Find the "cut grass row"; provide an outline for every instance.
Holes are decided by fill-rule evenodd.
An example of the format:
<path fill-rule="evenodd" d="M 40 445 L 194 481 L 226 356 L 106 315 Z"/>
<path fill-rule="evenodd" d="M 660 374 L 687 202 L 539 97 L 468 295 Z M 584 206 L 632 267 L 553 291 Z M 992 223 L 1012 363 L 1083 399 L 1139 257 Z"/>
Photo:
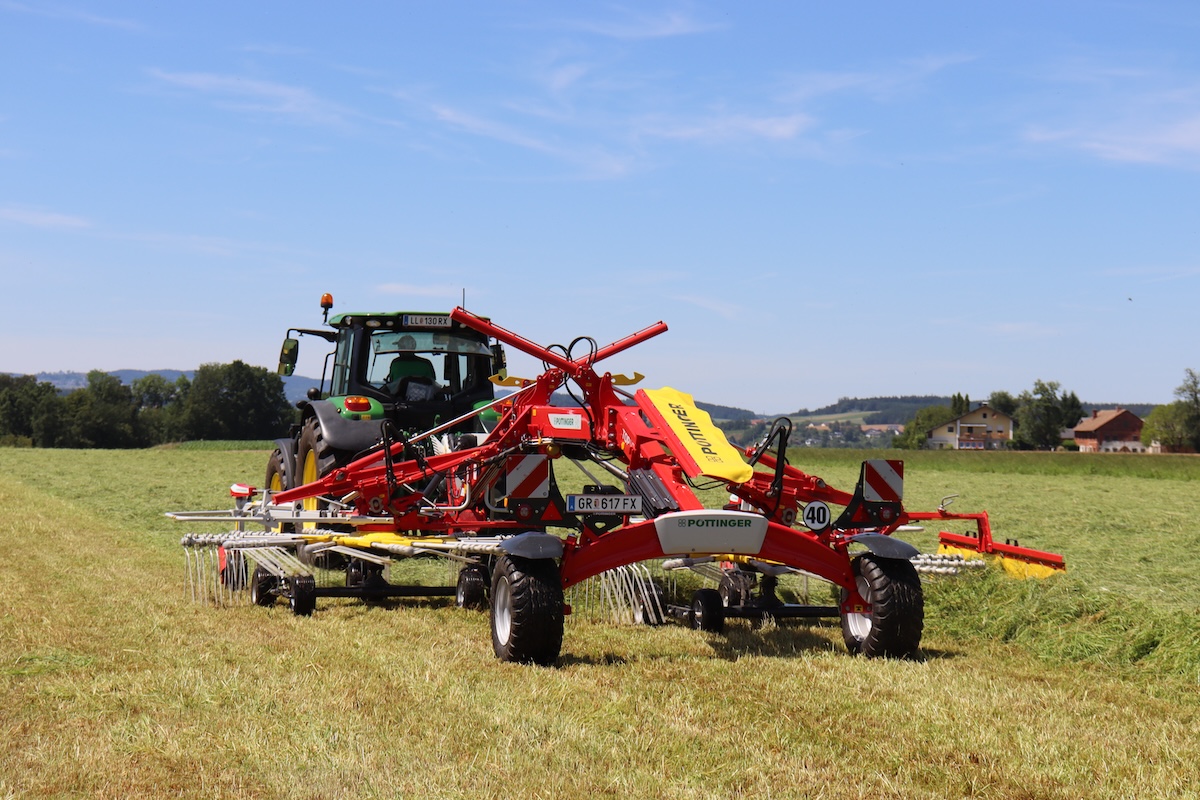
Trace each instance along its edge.
<path fill-rule="evenodd" d="M 865 661 L 845 655 L 836 626 L 730 624 L 729 636 L 708 636 L 678 627 L 632 628 L 572 619 L 559 668 L 531 669 L 494 661 L 485 615 L 457 611 L 443 602 L 358 603 L 323 600 L 315 617 L 297 620 L 285 609 L 196 607 L 184 599 L 179 526 L 161 518 L 166 509 L 226 507 L 229 483 L 259 479 L 266 453 L 162 451 L 128 452 L 0 451 L 0 500 L 9 511 L 0 526 L 0 796 L 375 797 L 946 797 L 1186 797 L 1199 752 L 1198 662 L 1164 663 L 1165 640 L 1136 658 L 1106 648 L 1078 649 L 1094 629 L 1111 641 L 1149 621 L 1196 618 L 1196 574 L 1183 547 L 1198 508 L 1177 481 L 1091 476 L 986 475 L 908 467 L 908 503 L 921 509 L 957 488 L 962 506 L 992 510 L 999 537 L 1018 527 L 1023 543 L 1064 551 L 1072 571 L 1064 580 L 1016 583 L 993 575 L 930 582 L 924 662 Z M 858 462 L 846 454 L 841 461 L 805 467 L 839 485 L 853 484 Z"/>

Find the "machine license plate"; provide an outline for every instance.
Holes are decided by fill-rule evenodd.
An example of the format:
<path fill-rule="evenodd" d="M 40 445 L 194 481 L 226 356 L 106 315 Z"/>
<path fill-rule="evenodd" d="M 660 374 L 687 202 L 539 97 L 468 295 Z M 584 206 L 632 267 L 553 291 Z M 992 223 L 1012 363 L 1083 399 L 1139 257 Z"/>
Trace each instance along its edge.
<path fill-rule="evenodd" d="M 621 514 L 641 514 L 641 496 L 590 494 L 588 495 L 567 495 L 567 512 L 572 513 Z"/>
<path fill-rule="evenodd" d="M 447 328 L 451 327 L 451 318 L 447 315 L 404 315 L 402 318 L 402 326 L 409 327 Z"/>

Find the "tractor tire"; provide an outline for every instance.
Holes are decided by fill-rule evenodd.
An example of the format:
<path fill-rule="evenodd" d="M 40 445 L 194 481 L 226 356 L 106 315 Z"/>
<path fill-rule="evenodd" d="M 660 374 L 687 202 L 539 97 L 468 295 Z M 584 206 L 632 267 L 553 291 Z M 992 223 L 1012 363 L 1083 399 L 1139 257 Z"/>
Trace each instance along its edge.
<path fill-rule="evenodd" d="M 689 622 L 692 628 L 708 632 L 719 633 L 723 631 L 725 620 L 724 606 L 721 595 L 716 589 L 704 588 L 696 591 L 693 596 L 689 617 Z"/>
<path fill-rule="evenodd" d="M 277 448 L 269 458 L 267 464 L 264 485 L 272 494 L 294 487 L 289 485 L 283 463 L 283 453 Z M 271 525 L 269 531 L 274 532 L 292 532 L 294 526 L 289 523 Z"/>
<path fill-rule="evenodd" d="M 321 476 L 319 463 L 324 447 L 324 439 L 319 422 L 315 417 L 311 417 L 304 424 L 298 440 L 295 470 L 294 473 L 297 486 L 316 482 Z M 315 511 L 322 507 L 320 498 L 313 497 L 302 500 L 302 509 L 308 511 Z M 315 527 L 314 523 L 304 523 L 304 527 Z"/>
<path fill-rule="evenodd" d="M 548 667 L 556 661 L 560 653 L 564 630 L 563 592 L 558 564 L 550 559 L 529 559 L 505 554 L 498 559 L 492 574 L 490 605 L 493 646 L 496 657 L 505 662 L 532 663 Z"/>
<path fill-rule="evenodd" d="M 871 605 L 871 611 L 864 613 L 843 612 L 841 620 L 844 641 L 850 653 L 867 657 L 910 658 L 917 654 L 922 636 L 924 616 L 923 591 L 918 573 L 910 561 L 902 559 L 890 559 L 871 554 L 862 554 L 852 559 L 851 566 L 859 595 Z M 849 593 L 843 588 L 840 602 L 845 602 Z"/>
<path fill-rule="evenodd" d="M 261 566 L 257 566 L 252 575 L 250 583 L 250 599 L 256 605 L 265 607 L 274 605 L 277 598 L 278 578 L 269 572 Z"/>
<path fill-rule="evenodd" d="M 294 615 L 299 616 L 311 616 L 315 609 L 316 601 L 316 590 L 315 579 L 310 575 L 300 575 L 291 579 L 291 589 L 289 599 L 289 603 Z"/>
<path fill-rule="evenodd" d="M 457 582 L 455 603 L 458 608 L 474 610 L 482 610 L 488 606 L 488 576 L 486 568 L 481 565 L 466 565 L 459 572 Z"/>

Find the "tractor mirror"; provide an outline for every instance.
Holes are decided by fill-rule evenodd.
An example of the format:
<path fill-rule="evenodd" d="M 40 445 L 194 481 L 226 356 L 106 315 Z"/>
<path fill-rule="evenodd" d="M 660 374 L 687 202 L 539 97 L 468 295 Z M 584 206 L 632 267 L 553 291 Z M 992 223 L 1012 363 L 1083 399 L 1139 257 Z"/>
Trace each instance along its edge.
<path fill-rule="evenodd" d="M 293 375 L 297 364 L 299 343 L 297 339 L 287 338 L 283 344 L 280 354 L 278 370 L 278 374 L 285 377 Z"/>
<path fill-rule="evenodd" d="M 492 373 L 506 376 L 506 358 L 505 353 L 501 344 L 498 343 L 491 346 L 492 356 Z"/>

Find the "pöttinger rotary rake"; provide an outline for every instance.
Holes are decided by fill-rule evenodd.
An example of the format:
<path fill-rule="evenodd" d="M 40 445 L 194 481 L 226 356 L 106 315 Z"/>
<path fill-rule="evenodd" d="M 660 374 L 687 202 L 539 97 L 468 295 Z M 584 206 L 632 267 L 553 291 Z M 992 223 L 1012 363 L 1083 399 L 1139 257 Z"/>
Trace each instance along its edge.
<path fill-rule="evenodd" d="M 189 534 L 183 540 L 192 574 L 213 584 L 197 596 L 219 598 L 244 591 L 261 606 L 285 598 L 298 615 L 312 614 L 320 597 L 345 596 L 369 598 L 453 593 L 460 607 L 489 608 L 494 652 L 501 660 L 551 665 L 560 655 L 566 613 L 565 590 L 597 575 L 633 574 L 624 591 L 643 622 L 657 623 L 674 614 L 705 630 L 720 631 L 726 617 L 839 617 L 848 650 L 870 657 L 910 657 L 919 650 L 925 604 L 913 547 L 891 534 L 919 519 L 984 521 L 987 516 L 907 512 L 902 505 L 903 462 L 865 460 L 853 491 L 840 491 L 786 463 L 790 422 L 781 418 L 758 445 L 743 452 L 733 447 L 689 395 L 672 389 L 625 391 L 640 378 L 598 372 L 600 362 L 667 330 L 661 322 L 602 348 L 583 336 L 567 347 L 543 347 L 458 307 L 449 318 L 543 361 L 547 368 L 537 379 L 495 378 L 515 391 L 495 403 L 503 413 L 487 435 L 448 435 L 457 419 L 410 437 L 383 423 L 379 442 L 357 458 L 306 484 L 262 494 L 247 486 L 235 487 L 236 507 L 230 512 L 179 512 L 170 516 L 186 521 L 233 521 L 237 529 L 225 535 Z M 721 587 L 698 589 L 687 606 L 671 604 L 641 565 L 654 560 L 667 568 L 710 569 Z M 424 555 L 443 556 L 458 567 L 455 586 L 402 585 L 387 579 L 389 566 Z M 794 574 L 825 580 L 839 589 L 837 604 L 822 606 L 782 602 L 773 591 L 779 577 Z M 556 473 L 570 462 L 590 480 L 578 493 L 562 493 Z M 697 490 L 713 488 L 731 501 L 706 508 Z M 573 395 L 577 406 L 553 406 L 552 395 L 561 388 Z M 339 585 L 320 585 L 315 577 L 332 569 L 345 576 Z"/>

